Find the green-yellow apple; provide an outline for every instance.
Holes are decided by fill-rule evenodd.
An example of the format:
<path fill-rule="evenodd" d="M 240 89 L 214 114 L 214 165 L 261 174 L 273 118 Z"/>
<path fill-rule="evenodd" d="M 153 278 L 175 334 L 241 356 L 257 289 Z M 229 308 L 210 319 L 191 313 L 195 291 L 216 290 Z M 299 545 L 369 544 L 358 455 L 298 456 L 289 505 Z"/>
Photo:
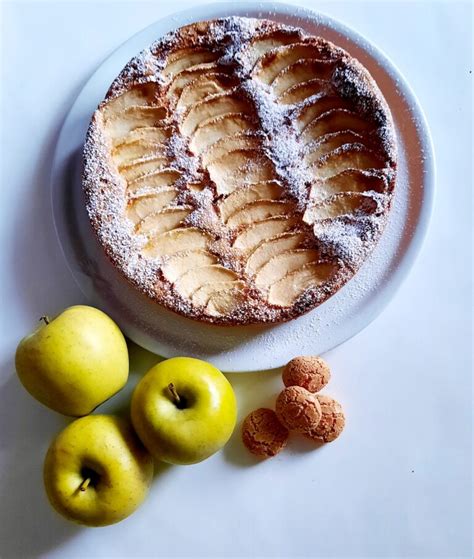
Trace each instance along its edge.
<path fill-rule="evenodd" d="M 31 395 L 45 405 L 63 414 L 73 416 L 82 416 L 88 414 L 122 388 L 127 383 L 129 368 L 128 350 L 125 339 L 118 327 L 106 314 L 95 308 L 87 306 L 72 306 L 51 321 L 45 319 L 46 324 L 40 325 L 38 329 L 20 342 L 16 352 L 16 369 L 21 382 Z"/>
<path fill-rule="evenodd" d="M 223 447 L 230 437 L 235 426 L 237 411 L 236 399 L 231 385 L 219 370 L 207 362 L 192 358 L 176 357 L 162 362 L 150 369 L 136 387 L 132 397 L 131 410 L 132 424 L 144 444 L 156 459 L 173 464 L 190 464 L 202 461 Z"/>
<path fill-rule="evenodd" d="M 122 520 L 134 512 L 146 497 L 153 477 L 153 459 L 144 447 L 127 421 L 113 416 L 101 415 L 92 415 L 75 420 L 66 427 L 53 441 L 46 455 L 44 466 L 44 480 L 46 492 L 52 505 L 58 512 L 69 520 L 89 526 L 102 526 L 112 524 Z"/>

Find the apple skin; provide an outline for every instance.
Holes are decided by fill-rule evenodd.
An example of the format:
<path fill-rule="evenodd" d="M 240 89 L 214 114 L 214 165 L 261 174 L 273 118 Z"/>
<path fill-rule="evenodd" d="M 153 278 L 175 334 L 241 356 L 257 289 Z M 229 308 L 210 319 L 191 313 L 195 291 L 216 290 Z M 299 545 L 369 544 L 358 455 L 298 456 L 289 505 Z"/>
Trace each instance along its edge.
<path fill-rule="evenodd" d="M 231 436 L 235 426 L 237 414 L 237 403 L 231 384 L 219 370 L 205 361 L 184 357 L 175 357 L 162 362 L 150 369 L 136 387 L 132 397 L 131 410 L 132 423 L 138 435 L 151 454 L 158 460 L 173 464 L 194 464 L 207 458 L 222 448 Z M 169 388 L 171 382 L 177 393 L 186 403 L 186 408 L 178 409 Z"/>
<path fill-rule="evenodd" d="M 88 526 L 103 526 L 119 522 L 134 512 L 146 497 L 153 477 L 153 459 L 143 446 L 130 425 L 126 420 L 117 417 L 104 415 L 91 415 L 73 421 L 54 439 L 46 455 L 43 473 L 45 487 L 48 498 L 54 509 L 68 520 Z M 83 491 L 79 488 L 89 474 L 91 481 L 87 488 Z"/>
<path fill-rule="evenodd" d="M 95 308 L 87 306 L 71 306 L 46 325 L 42 325 L 34 332 L 21 341 L 16 352 L 15 363 L 19 379 L 28 392 L 41 403 L 56 411 L 69 416 L 80 416 L 87 415 L 99 405 L 119 391 L 127 382 L 129 370 L 128 350 L 125 339 L 117 325 L 103 312 Z"/>

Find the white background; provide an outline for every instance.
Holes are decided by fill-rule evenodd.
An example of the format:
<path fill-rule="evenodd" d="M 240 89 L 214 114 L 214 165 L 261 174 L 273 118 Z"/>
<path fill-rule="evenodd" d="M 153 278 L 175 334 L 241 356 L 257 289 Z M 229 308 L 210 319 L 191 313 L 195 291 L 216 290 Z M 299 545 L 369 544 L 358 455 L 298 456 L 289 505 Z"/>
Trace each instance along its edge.
<path fill-rule="evenodd" d="M 154 20 L 198 2 L 160 2 L 12 3 L 2 5 L 1 145 L 0 264 L 0 557 L 349 557 L 471 557 L 472 507 L 471 253 L 472 125 L 472 5 L 467 3 L 300 2 L 341 20 L 377 44 L 397 65 L 417 94 L 429 120 L 436 150 L 438 178 L 435 210 L 427 239 L 413 271 L 384 313 L 358 336 L 326 355 L 334 374 L 327 391 L 343 402 L 349 421 L 341 439 L 316 451 L 302 439 L 293 438 L 284 454 L 263 463 L 256 462 L 242 449 L 238 429 L 225 450 L 195 467 L 159 467 L 149 499 L 135 515 L 118 525 L 100 529 L 81 529 L 62 520 L 47 505 L 41 478 L 42 460 L 50 439 L 68 420 L 42 407 L 26 394 L 14 374 L 13 356 L 18 340 L 33 328 L 38 317 L 84 300 L 68 272 L 53 230 L 50 206 L 49 177 L 52 155 L 60 126 L 74 98 L 99 63 L 120 43 Z M 280 388 L 279 371 L 228 375 L 237 392 L 241 417 L 254 407 L 271 404 Z M 126 403 L 132 386 L 157 358 L 132 345 L 132 378 L 126 390 L 106 405 L 111 412 Z"/>

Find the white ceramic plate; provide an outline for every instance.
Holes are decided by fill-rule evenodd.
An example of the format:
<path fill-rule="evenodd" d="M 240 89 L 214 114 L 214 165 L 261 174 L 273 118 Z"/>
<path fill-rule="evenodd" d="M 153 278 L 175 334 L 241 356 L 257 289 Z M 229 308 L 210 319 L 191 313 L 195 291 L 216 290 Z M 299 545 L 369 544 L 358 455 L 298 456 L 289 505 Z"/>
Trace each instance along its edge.
<path fill-rule="evenodd" d="M 222 3 L 197 7 L 162 19 L 138 33 L 118 48 L 96 71 L 77 98 L 66 119 L 58 141 L 52 172 L 52 198 L 54 219 L 58 236 L 72 274 L 91 303 L 101 308 L 115 319 L 126 335 L 138 344 L 161 356 L 190 355 L 211 361 L 218 367 L 228 372 L 261 370 L 281 366 L 294 356 L 301 354 L 321 354 L 355 335 L 378 315 L 393 296 L 414 262 L 428 225 L 432 206 L 435 177 L 433 148 L 425 118 L 413 93 L 394 65 L 374 46 L 354 31 L 329 17 L 287 4 Z M 81 183 L 81 158 L 82 146 L 90 117 L 115 77 L 131 57 L 170 30 L 192 22 L 232 15 L 266 18 L 300 27 L 313 34 L 322 36 L 342 47 L 362 62 L 375 78 L 391 109 L 398 133 L 399 169 L 393 206 L 387 227 L 376 249 L 357 274 L 335 295 L 317 309 L 293 321 L 279 325 L 240 327 L 222 327 L 200 324 L 163 309 L 134 290 L 109 262 L 94 237 L 85 212 Z"/>

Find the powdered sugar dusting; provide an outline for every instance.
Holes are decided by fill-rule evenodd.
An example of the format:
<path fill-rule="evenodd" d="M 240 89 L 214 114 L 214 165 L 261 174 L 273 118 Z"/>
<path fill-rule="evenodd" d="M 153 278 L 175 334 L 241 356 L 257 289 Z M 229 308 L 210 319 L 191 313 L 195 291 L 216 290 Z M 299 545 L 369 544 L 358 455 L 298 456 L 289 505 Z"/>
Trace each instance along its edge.
<path fill-rule="evenodd" d="M 293 123 L 291 119 L 291 110 L 287 105 L 278 104 L 270 89 L 263 87 L 252 80 L 247 80 L 243 82 L 243 89 L 249 94 L 255 105 L 266 140 L 264 144 L 265 150 L 274 163 L 276 172 L 287 187 L 290 194 L 296 199 L 300 211 L 304 211 L 307 195 L 307 187 L 310 177 L 305 166 L 301 165 L 301 154 L 302 146 L 297 140 Z"/>
<path fill-rule="evenodd" d="M 130 61 L 110 88 L 105 104 L 138 84 L 156 83 L 158 99 L 164 99 L 170 81 L 164 72 L 169 54 L 186 48 L 205 47 L 217 52 L 216 64 L 239 78 L 239 84 L 234 90 L 254 106 L 264 155 L 271 161 L 277 179 L 302 215 L 307 206 L 310 187 L 315 178 L 302 162 L 303 146 L 296 133 L 295 113 L 309 98 L 296 106 L 280 104 L 271 89 L 253 78 L 247 52 L 256 37 L 279 30 L 305 37 L 300 30 L 285 27 L 263 20 L 233 17 L 188 27 L 172 32 Z M 266 304 L 250 280 L 247 300 L 229 316 L 204 318 L 212 322 L 236 323 L 281 321 L 302 314 L 326 299 L 354 274 L 372 249 L 384 226 L 394 181 L 396 156 L 393 126 L 386 104 L 365 69 L 342 51 L 320 41 L 321 52 L 336 63 L 331 85 L 342 97 L 351 101 L 360 113 L 377 121 L 377 137 L 389 162 L 386 193 L 368 191 L 363 194 L 376 202 L 377 211 L 343 216 L 314 224 L 314 243 L 324 257 L 338 265 L 338 272 L 323 285 L 308 288 L 292 308 L 279 308 Z M 84 150 L 84 185 L 88 200 L 88 212 L 98 236 L 108 255 L 132 283 L 166 306 L 187 316 L 203 318 L 202 312 L 170 290 L 159 272 L 166 257 L 152 259 L 144 256 L 143 251 L 147 238 L 134 232 L 132 225 L 124 216 L 127 201 L 126 184 L 110 160 L 111 144 L 105 132 L 100 107 L 91 122 Z M 231 246 L 232 236 L 214 208 L 219 195 L 202 166 L 201 158 L 190 151 L 188 138 L 177 132 L 186 112 L 174 110 L 167 118 L 174 131 L 166 145 L 166 154 L 171 161 L 170 168 L 176 170 L 180 176 L 173 186 L 180 192 L 175 203 L 190 204 L 193 210 L 184 222 L 187 226 L 199 228 L 211 234 L 214 239 L 210 249 L 224 266 L 240 273 L 244 264 Z M 190 189 L 191 184 L 202 185 L 200 189 Z M 134 195 L 147 192 L 146 185 Z M 252 172 L 250 167 L 242 171 Z"/>

